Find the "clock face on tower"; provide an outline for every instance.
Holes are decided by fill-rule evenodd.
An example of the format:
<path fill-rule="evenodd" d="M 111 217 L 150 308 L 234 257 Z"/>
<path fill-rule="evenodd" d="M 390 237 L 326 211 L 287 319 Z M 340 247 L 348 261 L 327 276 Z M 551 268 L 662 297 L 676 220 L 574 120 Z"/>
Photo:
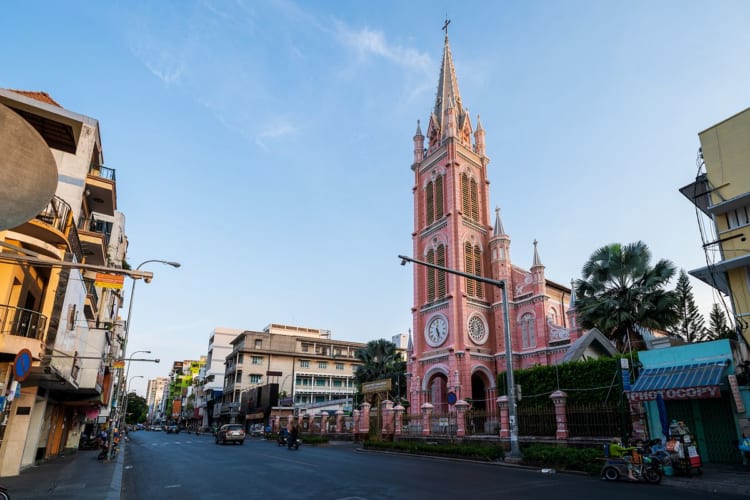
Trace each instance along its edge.
<path fill-rule="evenodd" d="M 487 328 L 482 318 L 477 314 L 471 316 L 469 320 L 467 325 L 469 336 L 474 343 L 479 345 L 483 344 L 487 341 L 488 337 L 488 333 Z"/>
<path fill-rule="evenodd" d="M 438 347 L 444 342 L 448 334 L 448 324 L 445 318 L 441 316 L 437 316 L 429 322 L 425 331 L 425 338 L 428 344 L 433 347 Z"/>

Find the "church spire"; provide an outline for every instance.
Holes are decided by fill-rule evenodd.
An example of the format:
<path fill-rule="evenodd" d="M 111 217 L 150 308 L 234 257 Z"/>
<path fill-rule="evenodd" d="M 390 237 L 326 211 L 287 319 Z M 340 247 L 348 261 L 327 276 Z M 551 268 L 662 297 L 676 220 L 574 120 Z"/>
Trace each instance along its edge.
<path fill-rule="evenodd" d="M 576 307 L 576 303 L 575 284 L 575 280 L 571 278 L 571 288 L 569 306 L 569 311 L 573 311 Z"/>
<path fill-rule="evenodd" d="M 495 223 L 493 230 L 493 236 L 495 237 L 506 236 L 500 215 L 500 208 L 496 206 L 495 210 L 496 214 Z"/>
<path fill-rule="evenodd" d="M 444 128 L 443 120 L 448 106 L 450 102 L 457 116 L 462 116 L 464 113 L 451 53 L 447 31 L 447 25 L 451 22 L 447 20 L 443 28 L 446 32 L 444 44 L 444 48 L 436 99 L 434 111 L 434 116 L 440 126 L 440 130 Z"/>
<path fill-rule="evenodd" d="M 532 270 L 537 267 L 544 267 L 542 263 L 541 262 L 538 252 L 537 245 L 538 245 L 538 241 L 536 239 L 533 241 L 534 247 L 533 262 L 531 268 Z"/>

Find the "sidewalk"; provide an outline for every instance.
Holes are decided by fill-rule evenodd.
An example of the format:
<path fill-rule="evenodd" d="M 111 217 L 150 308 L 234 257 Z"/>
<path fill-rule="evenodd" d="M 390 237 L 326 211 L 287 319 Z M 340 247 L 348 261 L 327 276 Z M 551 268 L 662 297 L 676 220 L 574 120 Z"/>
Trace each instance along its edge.
<path fill-rule="evenodd" d="M 0 478 L 0 484 L 6 485 L 12 500 L 44 499 L 119 500 L 120 494 L 125 450 L 128 444 L 121 444 L 121 449 L 116 459 L 108 464 L 97 460 L 98 450 L 89 450 L 51 459 L 38 465 L 23 469 L 19 476 Z"/>
<path fill-rule="evenodd" d="M 715 493 L 724 493 L 750 496 L 750 470 L 741 465 L 716 465 L 711 464 L 702 466 L 702 474 L 690 476 L 678 476 L 664 477 L 661 484 L 667 486 L 697 490 Z"/>

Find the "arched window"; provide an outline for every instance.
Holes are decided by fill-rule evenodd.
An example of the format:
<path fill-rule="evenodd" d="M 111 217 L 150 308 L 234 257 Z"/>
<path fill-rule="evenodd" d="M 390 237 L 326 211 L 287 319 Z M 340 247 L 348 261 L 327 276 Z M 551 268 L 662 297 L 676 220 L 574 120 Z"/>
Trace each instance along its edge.
<path fill-rule="evenodd" d="M 548 320 L 551 324 L 556 325 L 558 325 L 558 316 L 557 311 L 553 308 L 551 308 L 548 313 Z"/>
<path fill-rule="evenodd" d="M 426 221 L 425 221 L 428 226 L 434 222 L 434 195 L 433 190 L 434 186 L 432 181 L 427 184 L 425 193 L 426 213 Z"/>
<path fill-rule="evenodd" d="M 437 220 L 443 217 L 444 212 L 443 201 L 443 176 L 439 175 L 432 181 L 427 184 L 425 188 L 425 222 L 428 226 Z"/>
<path fill-rule="evenodd" d="M 470 199 L 470 193 L 469 180 L 467 174 L 463 173 L 461 176 L 461 184 L 462 206 L 462 211 L 464 216 L 470 217 L 470 206 L 471 208 Z"/>
<path fill-rule="evenodd" d="M 472 246 L 470 242 L 466 242 L 464 246 L 464 250 L 465 272 L 479 276 L 482 276 L 481 255 L 481 251 L 479 246 Z M 466 279 L 466 292 L 469 297 L 484 298 L 483 288 L 483 283 L 472 279 Z"/>
<path fill-rule="evenodd" d="M 470 182 L 471 219 L 478 222 L 479 220 L 479 210 L 478 193 L 478 189 L 477 182 L 472 178 Z"/>
<path fill-rule="evenodd" d="M 522 346 L 524 349 L 536 347 L 535 322 L 534 316 L 530 313 L 525 313 L 521 318 L 520 322 L 522 341 Z"/>
<path fill-rule="evenodd" d="M 446 296 L 447 292 L 446 273 L 432 268 L 427 268 L 427 300 L 430 302 Z M 439 245 L 436 250 L 429 250 L 426 257 L 427 263 L 435 264 L 444 267 L 446 266 L 445 245 Z"/>

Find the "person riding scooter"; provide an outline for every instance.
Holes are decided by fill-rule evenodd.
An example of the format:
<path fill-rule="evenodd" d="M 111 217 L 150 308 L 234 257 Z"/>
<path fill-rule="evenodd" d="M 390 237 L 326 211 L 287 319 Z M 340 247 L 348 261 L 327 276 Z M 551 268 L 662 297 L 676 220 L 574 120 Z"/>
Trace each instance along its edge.
<path fill-rule="evenodd" d="M 627 462 L 628 478 L 631 480 L 636 480 L 633 474 L 632 465 L 632 457 L 628 455 L 637 450 L 637 447 L 624 447 L 620 438 L 613 438 L 609 445 L 609 457 L 614 458 L 620 458 Z"/>

